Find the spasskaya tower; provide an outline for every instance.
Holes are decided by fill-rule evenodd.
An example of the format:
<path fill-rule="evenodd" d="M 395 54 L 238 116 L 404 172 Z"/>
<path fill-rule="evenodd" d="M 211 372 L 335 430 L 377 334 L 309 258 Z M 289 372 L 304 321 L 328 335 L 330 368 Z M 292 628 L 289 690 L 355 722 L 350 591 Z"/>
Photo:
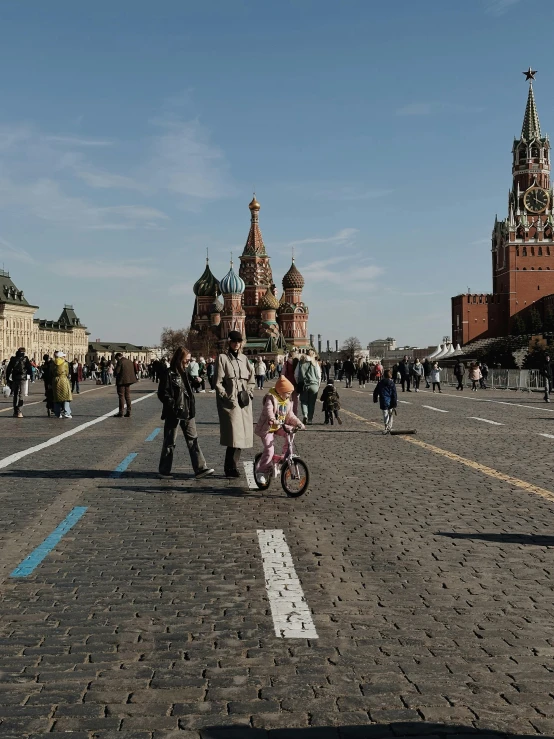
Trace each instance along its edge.
<path fill-rule="evenodd" d="M 492 235 L 492 272 L 493 292 L 486 294 L 465 293 L 452 298 L 452 338 L 454 343 L 463 345 L 480 338 L 489 338 L 508 335 L 512 330 L 514 317 L 519 313 L 523 319 L 533 305 L 544 314 L 546 297 L 554 303 L 554 228 L 553 209 L 554 195 L 550 180 L 550 144 L 548 136 L 542 134 L 533 87 L 536 71 L 529 68 L 524 74 L 529 82 L 527 102 L 520 136 L 514 139 L 512 150 L 512 185 L 508 195 L 508 217 L 502 220 L 495 219 Z"/>

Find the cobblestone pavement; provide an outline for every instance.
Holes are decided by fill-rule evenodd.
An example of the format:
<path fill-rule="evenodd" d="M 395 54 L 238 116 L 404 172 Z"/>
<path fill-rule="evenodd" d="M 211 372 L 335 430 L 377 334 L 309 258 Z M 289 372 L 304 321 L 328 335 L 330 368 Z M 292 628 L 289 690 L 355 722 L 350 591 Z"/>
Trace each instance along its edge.
<path fill-rule="evenodd" d="M 0 738 L 5 739 L 60 734 L 82 739 L 181 737 L 185 739 L 373 737 L 554 736 L 554 531 L 554 487 L 550 461 L 554 432 L 554 414 L 539 396 L 492 391 L 461 396 L 449 387 L 441 394 L 402 394 L 396 427 L 418 428 L 416 437 L 382 436 L 379 412 L 371 399 L 372 387 L 340 391 L 345 413 L 343 427 L 316 424 L 298 437 L 298 451 L 311 467 L 311 488 L 302 499 L 288 499 L 275 482 L 265 494 L 223 478 L 214 395 L 198 395 L 198 426 L 202 447 L 217 476 L 196 482 L 179 438 L 174 481 L 159 481 L 155 474 L 162 439 L 146 440 L 159 425 L 160 406 L 149 381 L 134 386 L 132 419 L 109 418 L 0 468 Z M 260 542 L 274 531 L 283 532 L 318 638 L 280 638 L 276 633 L 265 580 Z M 73 421 L 46 419 L 42 404 L 29 405 L 21 421 L 0 414 L 1 459 L 39 444 L 117 408 L 115 389 L 101 388 L 75 399 Z M 78 506 L 87 510 L 26 578 L 9 574 Z M 243 456 L 250 461 L 260 445 Z M 125 459 L 126 471 L 114 472 Z"/>

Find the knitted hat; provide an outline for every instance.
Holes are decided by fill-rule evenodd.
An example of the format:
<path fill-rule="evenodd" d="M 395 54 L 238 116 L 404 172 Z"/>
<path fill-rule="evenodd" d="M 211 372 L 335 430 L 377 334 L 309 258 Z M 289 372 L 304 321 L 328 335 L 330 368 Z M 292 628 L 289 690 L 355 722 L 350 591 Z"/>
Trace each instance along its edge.
<path fill-rule="evenodd" d="M 286 392 L 291 393 L 294 391 L 294 387 L 292 383 L 288 379 L 282 375 L 277 381 L 275 385 L 275 389 L 280 395 L 284 395 Z"/>

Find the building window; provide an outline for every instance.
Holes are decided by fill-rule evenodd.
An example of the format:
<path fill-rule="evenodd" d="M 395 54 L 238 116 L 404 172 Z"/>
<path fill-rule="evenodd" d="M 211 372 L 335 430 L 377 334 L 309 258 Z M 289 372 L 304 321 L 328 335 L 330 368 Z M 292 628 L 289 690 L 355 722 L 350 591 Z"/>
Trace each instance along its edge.
<path fill-rule="evenodd" d="M 527 248 L 525 247 L 523 247 L 523 256 L 526 257 L 527 255 Z"/>
<path fill-rule="evenodd" d="M 525 161 L 527 158 L 527 152 L 526 148 L 522 148 L 518 151 L 519 161 L 521 162 Z"/>
<path fill-rule="evenodd" d="M 543 256 L 543 251 L 542 247 L 539 247 L 538 250 L 538 255 L 539 257 Z"/>
<path fill-rule="evenodd" d="M 534 247 L 531 247 L 531 256 L 535 256 L 535 252 Z M 530 235 L 530 237 L 534 236 L 534 232 L 533 234 L 531 234 L 531 230 L 534 230 L 532 229 L 531 228 L 529 235 Z"/>
<path fill-rule="evenodd" d="M 539 149 L 536 147 L 532 147 L 531 150 L 531 157 L 534 158 L 538 158 L 539 156 Z"/>

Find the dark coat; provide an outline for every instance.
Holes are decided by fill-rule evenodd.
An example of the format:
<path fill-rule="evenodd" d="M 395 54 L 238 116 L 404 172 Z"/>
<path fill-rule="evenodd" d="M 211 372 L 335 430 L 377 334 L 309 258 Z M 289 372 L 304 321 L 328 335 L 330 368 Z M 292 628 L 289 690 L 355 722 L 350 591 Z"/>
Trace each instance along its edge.
<path fill-rule="evenodd" d="M 321 399 L 323 405 L 323 409 L 329 411 L 337 411 L 341 409 L 340 403 L 340 399 L 339 394 L 334 386 L 335 385 L 327 385 L 322 392 Z"/>
<path fill-rule="evenodd" d="M 190 383 L 188 372 L 181 373 L 170 370 L 163 373 L 159 381 L 157 394 L 159 399 L 163 405 L 161 420 L 168 418 L 188 420 L 195 417 L 195 398 Z"/>
<path fill-rule="evenodd" d="M 430 361 L 426 358 L 424 362 L 423 361 L 424 375 L 425 377 L 429 377 L 431 373 L 432 366 Z"/>
<path fill-rule="evenodd" d="M 454 375 L 457 377 L 464 377 L 466 369 L 464 363 L 458 360 L 454 367 Z"/>
<path fill-rule="evenodd" d="M 553 376 L 553 370 L 552 361 L 543 360 L 540 369 L 541 375 L 546 379 L 552 382 Z"/>
<path fill-rule="evenodd" d="M 343 365 L 343 374 L 349 377 L 353 377 L 356 373 L 356 369 L 353 361 L 349 359 L 346 359 Z"/>
<path fill-rule="evenodd" d="M 18 351 L 18 353 L 10 358 L 6 372 L 6 379 L 16 382 L 20 381 L 32 376 L 32 367 L 30 361 L 26 355 L 21 356 Z"/>
<path fill-rule="evenodd" d="M 410 377 L 411 371 L 411 364 L 409 360 L 408 361 L 402 360 L 398 366 L 398 371 L 402 378 L 406 378 Z"/>
<path fill-rule="evenodd" d="M 114 372 L 116 379 L 116 385 L 129 385 L 137 382 L 134 366 L 132 361 L 123 357 L 118 360 Z"/>
<path fill-rule="evenodd" d="M 379 381 L 375 389 L 374 388 L 373 398 L 374 404 L 379 401 L 380 407 L 383 410 L 397 407 L 397 393 L 396 386 L 392 379 L 384 378 Z"/>

